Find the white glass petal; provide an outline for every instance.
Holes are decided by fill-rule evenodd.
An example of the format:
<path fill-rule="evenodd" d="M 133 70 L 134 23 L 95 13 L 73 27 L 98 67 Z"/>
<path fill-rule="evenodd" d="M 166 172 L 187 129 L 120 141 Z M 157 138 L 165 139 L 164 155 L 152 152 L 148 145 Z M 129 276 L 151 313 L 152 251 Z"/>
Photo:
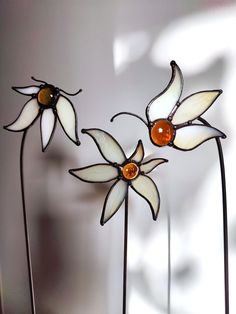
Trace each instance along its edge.
<path fill-rule="evenodd" d="M 157 217 L 160 204 L 159 194 L 156 186 L 152 179 L 147 176 L 143 175 L 139 175 L 136 179 L 132 181 L 131 185 L 134 190 L 149 203 L 150 206 L 152 211 L 153 219 L 156 219 Z"/>
<path fill-rule="evenodd" d="M 119 180 L 112 186 L 108 193 L 106 197 L 102 215 L 101 218 L 101 223 L 102 225 L 106 223 L 116 212 L 119 209 L 123 202 L 127 193 L 128 186 L 127 182 L 120 180 Z"/>
<path fill-rule="evenodd" d="M 175 62 L 171 62 L 172 72 L 172 76 L 170 81 L 168 85 L 165 90 L 153 99 L 149 104 L 146 110 L 146 113 L 149 121 L 153 121 L 162 118 L 167 118 L 178 101 L 182 93 L 183 79 L 181 71 L 177 64 Z"/>
<path fill-rule="evenodd" d="M 223 137 L 224 139 L 225 135 L 222 132 L 214 128 L 206 126 L 200 125 L 189 125 L 191 126 L 187 126 L 177 129 L 175 138 L 173 142 L 176 147 L 182 150 L 190 150 L 195 148 L 207 140 L 216 137 Z"/>
<path fill-rule="evenodd" d="M 183 123 L 194 120 L 195 119 L 205 112 L 213 103 L 222 92 L 221 90 L 217 90 L 213 91 L 202 91 L 189 96 L 183 100 L 173 116 L 172 122 L 174 125 Z"/>
<path fill-rule="evenodd" d="M 73 106 L 71 102 L 65 97 L 61 95 L 58 100 L 57 105 L 56 103 L 56 108 L 59 120 L 65 132 L 70 139 L 77 144 L 78 143 L 77 128 L 77 123 L 76 114 Z"/>
<path fill-rule="evenodd" d="M 98 164 L 94 165 L 78 169 L 73 169 L 69 172 L 83 181 L 90 182 L 107 182 L 114 179 L 118 177 L 119 173 L 118 174 L 118 169 L 112 166 L 113 165 L 103 164 Z"/>
<path fill-rule="evenodd" d="M 56 118 L 54 114 L 52 109 L 45 109 L 42 114 L 41 119 L 41 133 L 42 147 L 43 151 L 45 150 L 52 136 L 56 121 Z"/>
<path fill-rule="evenodd" d="M 14 90 L 24 95 L 30 95 L 37 94 L 39 92 L 40 88 L 41 87 L 35 86 L 30 86 L 26 87 L 13 87 Z"/>
<path fill-rule="evenodd" d="M 108 133 L 100 129 L 83 129 L 82 132 L 87 134 L 91 136 L 94 140 L 98 148 L 105 160 L 109 162 L 121 164 L 125 162 L 126 158 L 126 157 L 121 147 L 117 141 Z"/>
<path fill-rule="evenodd" d="M 144 156 L 144 150 L 143 145 L 141 139 L 138 143 L 138 144 L 133 154 L 131 155 L 130 160 L 134 161 L 138 163 L 142 161 Z"/>
<path fill-rule="evenodd" d="M 167 160 L 165 159 L 153 159 L 144 163 L 140 166 L 140 171 L 146 174 L 150 172 L 156 167 L 161 164 L 165 162 L 167 162 Z"/>
<path fill-rule="evenodd" d="M 38 115 L 39 111 L 39 108 L 36 98 L 29 100 L 24 106 L 22 110 L 16 120 L 11 124 L 5 127 L 7 130 L 14 131 L 20 131 L 25 129 L 32 124 L 32 123 L 36 118 Z"/>

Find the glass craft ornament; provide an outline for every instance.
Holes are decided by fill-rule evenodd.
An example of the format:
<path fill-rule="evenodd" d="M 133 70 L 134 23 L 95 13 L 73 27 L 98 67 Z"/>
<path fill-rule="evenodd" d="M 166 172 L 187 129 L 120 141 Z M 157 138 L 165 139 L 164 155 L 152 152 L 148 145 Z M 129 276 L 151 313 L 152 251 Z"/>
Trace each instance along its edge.
<path fill-rule="evenodd" d="M 180 101 L 183 88 L 183 76 L 181 70 L 173 60 L 171 63 L 172 72 L 172 76 L 168 85 L 164 90 L 150 101 L 146 108 L 146 122 L 144 119 L 133 113 L 127 112 L 122 112 L 118 113 L 111 118 L 112 122 L 117 116 L 126 114 L 129 115 L 134 116 L 142 121 L 147 126 L 150 139 L 155 146 L 161 147 L 170 146 L 176 149 L 186 151 L 192 150 L 208 140 L 214 138 L 226 138 L 225 134 L 219 130 L 209 125 L 199 123 L 199 117 L 204 113 L 205 113 L 221 94 L 223 90 L 207 90 L 194 93 Z"/>
<path fill-rule="evenodd" d="M 143 162 L 144 154 L 144 148 L 141 140 L 140 139 L 135 150 L 131 156 L 127 158 L 120 144 L 108 133 L 100 129 L 85 129 L 81 131 L 92 137 L 98 148 L 101 154 L 107 163 L 101 163 L 88 166 L 82 168 L 70 169 L 69 173 L 83 181 L 93 183 L 102 183 L 115 180 L 108 193 L 106 196 L 100 221 L 101 225 L 104 225 L 116 213 L 125 200 L 124 229 L 124 251 L 123 274 L 123 303 L 122 308 L 123 314 L 126 314 L 126 298 L 127 276 L 127 261 L 128 239 L 128 190 L 130 186 L 137 194 L 146 200 L 150 207 L 153 219 L 157 220 L 160 204 L 160 199 L 158 190 L 153 180 L 147 175 L 159 165 L 168 161 L 162 158 L 156 158 Z"/>
<path fill-rule="evenodd" d="M 123 115 L 130 115 L 135 117 L 142 121 L 146 126 L 148 130 L 150 140 L 156 147 L 164 147 L 169 146 L 182 151 L 189 151 L 194 149 L 203 143 L 211 139 L 215 139 L 218 151 L 220 166 L 222 192 L 223 226 L 224 263 L 224 282 L 225 304 L 225 314 L 229 314 L 229 281 L 228 258 L 228 229 L 227 208 L 226 185 L 223 151 L 220 138 L 226 138 L 225 134 L 209 124 L 206 120 L 201 117 L 211 106 L 221 94 L 223 90 L 208 90 L 197 92 L 188 96 L 181 101 L 180 100 L 183 88 L 183 76 L 181 70 L 175 61 L 171 61 L 172 75 L 167 87 L 150 101 L 146 108 L 146 120 L 134 113 L 128 112 L 122 112 L 115 114 L 111 119 L 112 123 L 116 117 Z M 168 314 L 170 313 L 170 300 L 168 300 Z M 167 272 L 170 277 L 170 271 Z M 168 299 L 170 294 L 168 290 Z M 168 278 L 169 283 L 171 278 Z"/>
<path fill-rule="evenodd" d="M 17 132 L 26 130 L 33 125 L 39 116 L 41 116 L 40 126 L 41 132 L 42 151 L 45 151 L 53 136 L 56 126 L 57 119 L 58 119 L 65 133 L 76 145 L 80 145 L 77 132 L 77 119 L 74 107 L 70 100 L 65 96 L 62 93 L 72 96 L 79 94 L 82 90 L 81 89 L 77 92 L 72 94 L 65 91 L 43 81 L 37 80 L 33 78 L 36 81 L 44 83 L 38 86 L 33 85 L 25 87 L 13 87 L 13 90 L 23 95 L 31 96 L 31 98 L 23 107 L 19 115 L 14 122 L 4 127 L 6 129 L 10 131 Z"/>
<path fill-rule="evenodd" d="M 88 134 L 95 142 L 100 152 L 107 163 L 101 163 L 81 168 L 71 169 L 70 168 L 69 173 L 83 181 L 91 183 L 102 183 L 115 180 L 115 183 L 111 187 L 106 197 L 100 222 L 102 226 L 115 214 L 122 204 L 126 197 L 128 192 L 128 188 L 130 187 L 138 194 L 148 202 L 151 210 L 153 219 L 156 221 L 160 205 L 158 189 L 153 181 L 147 174 L 149 173 L 160 164 L 167 162 L 167 160 L 162 158 L 157 158 L 144 162 L 143 163 L 144 153 L 144 148 L 141 140 L 139 140 L 137 147 L 131 156 L 127 158 L 120 144 L 108 133 L 100 129 L 83 129 L 82 132 Z"/>
<path fill-rule="evenodd" d="M 78 94 L 82 91 L 81 88 L 78 92 L 71 94 L 44 81 L 38 80 L 32 77 L 33 80 L 41 83 L 39 86 L 33 85 L 25 87 L 13 87 L 14 90 L 23 95 L 30 96 L 30 100 L 25 104 L 16 120 L 12 123 L 4 127 L 6 130 L 14 132 L 23 132 L 20 151 L 20 176 L 21 184 L 22 204 L 23 210 L 24 228 L 26 248 L 28 275 L 30 292 L 31 310 L 32 314 L 36 314 L 33 279 L 29 237 L 27 216 L 25 200 L 24 183 L 24 166 L 23 159 L 26 136 L 29 129 L 35 122 L 40 115 L 41 117 L 40 123 L 41 135 L 42 151 L 44 152 L 48 146 L 53 136 L 56 126 L 57 121 L 58 119 L 65 133 L 76 145 L 80 144 L 77 133 L 77 116 L 73 105 L 69 99 L 65 96 L 63 94 L 74 96 Z"/>

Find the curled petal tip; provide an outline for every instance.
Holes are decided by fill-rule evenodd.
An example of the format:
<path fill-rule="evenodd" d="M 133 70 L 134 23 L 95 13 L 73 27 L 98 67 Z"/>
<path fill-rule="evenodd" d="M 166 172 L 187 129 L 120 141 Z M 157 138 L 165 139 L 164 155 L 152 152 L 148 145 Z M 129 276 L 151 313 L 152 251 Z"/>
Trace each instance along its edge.
<path fill-rule="evenodd" d="M 171 67 L 172 66 L 176 65 L 176 63 L 173 59 L 170 63 Z"/>
<path fill-rule="evenodd" d="M 83 133 L 83 134 L 87 132 L 87 129 L 83 129 L 85 128 L 81 129 L 81 133 Z"/>
<path fill-rule="evenodd" d="M 222 133 L 222 136 L 220 136 L 224 139 L 228 138 L 227 137 L 226 134 Z"/>

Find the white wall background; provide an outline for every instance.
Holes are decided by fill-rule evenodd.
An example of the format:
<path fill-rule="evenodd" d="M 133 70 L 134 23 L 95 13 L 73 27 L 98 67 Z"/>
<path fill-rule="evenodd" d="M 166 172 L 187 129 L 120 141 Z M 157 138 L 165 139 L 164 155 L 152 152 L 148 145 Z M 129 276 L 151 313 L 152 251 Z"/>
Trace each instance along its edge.
<path fill-rule="evenodd" d="M 184 96 L 199 90 L 222 88 L 224 93 L 204 116 L 212 124 L 227 134 L 228 138 L 223 142 L 227 175 L 229 226 L 231 314 L 236 311 L 234 292 L 236 288 L 236 225 L 234 181 L 235 169 L 235 128 L 236 45 L 235 41 L 236 11 L 235 1 L 186 0 L 168 1 L 104 1 L 55 0 L 29 1 L 2 0 L 0 14 L 1 50 L 1 126 L 14 120 L 27 98 L 15 93 L 9 88 L 13 85 L 23 86 L 32 83 L 29 76 L 33 75 L 69 91 L 83 88 L 84 92 L 72 99 L 79 117 L 79 128 L 96 127 L 103 128 L 113 134 L 127 151 L 132 151 L 140 137 L 144 141 L 147 153 L 169 159 L 169 164 L 160 166 L 152 176 L 157 183 L 161 196 L 161 211 L 157 222 L 152 221 L 149 206 L 134 193 L 130 193 L 129 274 L 129 314 L 167 314 L 167 212 L 170 211 L 171 223 L 172 287 L 171 304 L 173 314 L 223 313 L 224 302 L 223 283 L 222 219 L 220 180 L 216 146 L 214 141 L 207 142 L 192 152 L 185 153 L 168 148 L 158 149 L 150 144 L 145 127 L 130 117 L 123 117 L 111 124 L 109 120 L 112 115 L 123 110 L 135 112 L 143 117 L 147 103 L 166 86 L 170 76 L 169 62 L 173 59 L 180 65 L 185 79 Z M 27 206 L 29 217 L 37 314 L 95 314 L 121 314 L 122 289 L 123 227 L 123 212 L 122 208 L 104 228 L 99 223 L 103 202 L 110 184 L 96 185 L 83 183 L 68 175 L 67 170 L 103 160 L 91 139 L 79 133 L 82 145 L 77 147 L 65 137 L 59 126 L 47 151 L 43 154 L 41 150 L 39 127 L 38 123 L 30 130 L 26 145 L 25 158 L 26 167 L 25 176 Z M 30 310 L 23 228 L 19 174 L 19 152 L 21 135 L 1 130 L 1 212 L 0 227 L 2 296 L 5 314 L 29 314 Z"/>

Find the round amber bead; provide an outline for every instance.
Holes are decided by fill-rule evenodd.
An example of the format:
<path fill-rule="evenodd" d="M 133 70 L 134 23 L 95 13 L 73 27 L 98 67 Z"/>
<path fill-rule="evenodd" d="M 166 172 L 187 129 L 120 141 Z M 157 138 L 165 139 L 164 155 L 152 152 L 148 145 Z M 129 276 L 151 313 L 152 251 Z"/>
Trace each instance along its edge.
<path fill-rule="evenodd" d="M 123 168 L 122 173 L 124 178 L 128 180 L 131 180 L 137 177 L 139 173 L 139 167 L 134 163 L 130 163 L 126 164 Z"/>
<path fill-rule="evenodd" d="M 54 102 L 55 98 L 55 89 L 52 87 L 49 86 L 41 88 L 39 92 L 38 93 L 38 97 L 37 95 L 38 102 L 42 105 L 47 107 L 48 106 L 52 106 Z"/>
<path fill-rule="evenodd" d="M 162 119 L 155 122 L 151 130 L 151 138 L 154 143 L 159 146 L 165 146 L 169 144 L 173 139 L 174 135 L 174 128 L 172 124 L 172 123 L 165 119 Z"/>

